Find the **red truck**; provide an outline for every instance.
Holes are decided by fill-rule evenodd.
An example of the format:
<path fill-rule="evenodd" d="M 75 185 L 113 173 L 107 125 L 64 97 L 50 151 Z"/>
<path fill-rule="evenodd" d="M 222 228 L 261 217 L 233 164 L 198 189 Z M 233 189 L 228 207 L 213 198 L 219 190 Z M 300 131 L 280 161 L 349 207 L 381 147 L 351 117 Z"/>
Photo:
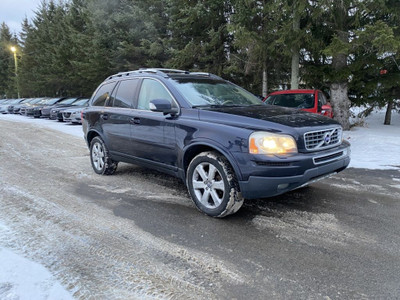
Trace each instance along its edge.
<path fill-rule="evenodd" d="M 269 94 L 263 101 L 268 104 L 292 108 L 297 108 L 305 111 L 322 115 L 331 118 L 333 117 L 333 113 L 332 108 L 329 102 L 323 92 L 319 90 L 307 89 L 298 89 L 294 90 L 288 90 L 276 91 Z"/>

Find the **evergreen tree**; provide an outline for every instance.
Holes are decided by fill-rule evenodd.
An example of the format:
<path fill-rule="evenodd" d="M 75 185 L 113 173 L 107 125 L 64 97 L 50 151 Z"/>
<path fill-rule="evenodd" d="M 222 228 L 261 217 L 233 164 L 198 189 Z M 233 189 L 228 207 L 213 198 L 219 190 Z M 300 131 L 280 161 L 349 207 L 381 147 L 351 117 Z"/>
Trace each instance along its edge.
<path fill-rule="evenodd" d="M 311 1 L 313 8 L 312 18 L 314 23 L 311 30 L 313 37 L 309 51 L 310 58 L 307 65 L 307 78 L 309 82 L 318 77 L 323 78 L 329 85 L 331 100 L 334 111 L 334 118 L 340 122 L 345 129 L 350 129 L 349 116 L 350 101 L 348 97 L 349 87 L 358 87 L 358 91 L 354 93 L 354 97 L 370 98 L 366 95 L 372 90 L 379 91 L 377 82 L 373 83 L 369 78 L 368 83 L 363 86 L 359 79 L 367 75 L 369 71 L 363 72 L 365 68 L 376 67 L 382 47 L 376 48 L 367 46 L 379 36 L 381 40 L 374 44 L 386 45 L 385 51 L 391 51 L 396 48 L 398 35 L 389 33 L 396 27 L 387 24 L 383 27 L 378 21 L 383 17 L 382 12 L 387 11 L 388 3 L 383 1 L 363 0 L 353 1 L 349 0 L 337 1 L 323 0 L 325 1 Z M 392 11 L 392 16 L 398 16 L 398 12 Z M 388 47 L 391 43 L 393 47 Z M 315 74 L 310 75 L 311 71 Z M 384 44 L 380 43 L 385 40 Z M 371 87 L 375 85 L 375 89 Z"/>
<path fill-rule="evenodd" d="M 373 109 L 374 106 L 387 107 L 384 124 L 390 125 L 391 119 L 391 113 L 394 108 L 394 99 L 400 99 L 400 68 L 398 62 L 400 55 L 400 38 L 398 25 L 400 20 L 400 3 L 397 1 L 387 1 L 384 3 L 376 3 L 373 10 L 374 18 L 371 23 L 371 16 L 368 24 L 356 31 L 357 38 L 353 41 L 354 53 L 351 67 L 353 78 L 350 84 L 350 94 L 355 95 L 356 103 L 361 104 L 369 103 Z"/>
<path fill-rule="evenodd" d="M 227 59 L 229 48 L 231 38 L 227 29 L 228 17 L 231 12 L 231 5 L 229 1 L 221 1 L 217 0 L 203 1 L 167 0 L 167 14 L 169 17 L 168 29 L 169 35 L 165 44 L 168 45 L 170 58 L 166 65 L 175 68 L 211 72 L 218 75 L 222 75 L 227 64 Z"/>
<path fill-rule="evenodd" d="M 3 22 L 0 26 L 0 99 L 4 97 L 7 98 L 17 98 L 16 83 L 16 78 L 15 74 L 13 53 L 11 51 L 12 46 L 17 47 L 17 41 L 13 37 L 8 26 Z"/>
<path fill-rule="evenodd" d="M 347 93 L 354 104 L 371 103 L 382 106 L 388 104 L 386 123 L 390 123 L 390 114 L 394 99 L 399 97 L 400 66 L 399 37 L 400 5 L 397 0 L 376 1 L 372 0 L 321 0 L 317 1 L 301 0 L 270 1 L 224 0 L 191 1 L 177 0 L 68 0 L 61 2 L 43 0 L 31 23 L 24 19 L 19 42 L 12 36 L 6 24 L 0 26 L 0 95 L 16 97 L 17 89 L 13 57 L 10 48 L 11 44 L 19 45 L 19 88 L 22 96 L 90 95 L 99 83 L 111 74 L 143 67 L 168 67 L 211 72 L 232 80 L 257 94 L 266 95 L 268 89 L 287 88 L 291 81 L 291 89 L 300 85 L 330 91 L 335 118 L 347 129 L 350 103 Z"/>

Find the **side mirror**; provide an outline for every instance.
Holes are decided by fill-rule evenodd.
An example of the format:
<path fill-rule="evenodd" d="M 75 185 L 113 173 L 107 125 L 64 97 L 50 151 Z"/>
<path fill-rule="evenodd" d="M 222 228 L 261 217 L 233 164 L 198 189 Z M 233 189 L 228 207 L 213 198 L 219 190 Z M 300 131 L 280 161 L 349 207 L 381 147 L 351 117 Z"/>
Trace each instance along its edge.
<path fill-rule="evenodd" d="M 331 105 L 327 104 L 322 106 L 322 109 L 320 113 L 325 116 L 332 118 L 333 116 L 332 109 Z"/>
<path fill-rule="evenodd" d="M 153 99 L 155 100 L 151 100 L 149 106 L 150 110 L 156 112 L 161 112 L 165 115 L 169 114 L 173 115 L 179 112 L 177 108 L 173 108 L 170 101 L 166 99 Z"/>

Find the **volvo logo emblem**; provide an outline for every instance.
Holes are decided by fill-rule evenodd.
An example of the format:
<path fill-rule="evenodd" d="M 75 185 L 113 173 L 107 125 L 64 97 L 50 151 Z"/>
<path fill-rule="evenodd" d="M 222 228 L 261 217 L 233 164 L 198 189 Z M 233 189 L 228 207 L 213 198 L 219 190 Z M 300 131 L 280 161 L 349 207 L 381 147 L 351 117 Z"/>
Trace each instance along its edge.
<path fill-rule="evenodd" d="M 326 133 L 324 137 L 324 144 L 327 145 L 330 143 L 331 139 L 331 135 L 328 133 Z"/>

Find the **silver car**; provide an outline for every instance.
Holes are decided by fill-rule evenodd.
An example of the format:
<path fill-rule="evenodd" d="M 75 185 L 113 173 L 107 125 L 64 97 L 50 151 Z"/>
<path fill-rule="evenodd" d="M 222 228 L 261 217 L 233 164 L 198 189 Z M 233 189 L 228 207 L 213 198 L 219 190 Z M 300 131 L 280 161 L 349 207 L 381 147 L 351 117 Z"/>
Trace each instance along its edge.
<path fill-rule="evenodd" d="M 75 108 L 72 108 L 66 109 L 62 111 L 63 121 L 75 124 L 82 124 L 81 117 L 81 113 L 84 107 L 79 107 Z"/>

